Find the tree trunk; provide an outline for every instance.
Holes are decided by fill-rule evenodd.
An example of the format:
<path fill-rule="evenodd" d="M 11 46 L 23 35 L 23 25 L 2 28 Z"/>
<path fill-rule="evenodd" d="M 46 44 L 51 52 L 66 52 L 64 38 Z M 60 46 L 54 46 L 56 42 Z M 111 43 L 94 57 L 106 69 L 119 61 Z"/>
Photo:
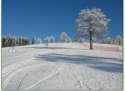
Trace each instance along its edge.
<path fill-rule="evenodd" d="M 90 49 L 93 49 L 92 42 L 92 32 L 90 30 Z"/>

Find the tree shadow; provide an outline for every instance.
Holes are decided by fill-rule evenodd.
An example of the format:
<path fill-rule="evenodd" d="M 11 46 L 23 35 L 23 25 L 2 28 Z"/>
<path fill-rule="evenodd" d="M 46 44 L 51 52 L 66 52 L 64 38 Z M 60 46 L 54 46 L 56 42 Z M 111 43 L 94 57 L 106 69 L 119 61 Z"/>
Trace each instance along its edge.
<path fill-rule="evenodd" d="M 109 72 L 118 72 L 123 73 L 123 65 L 121 64 L 115 64 L 117 63 L 113 64 L 110 66 L 104 65 L 106 66 L 102 65 L 104 66 L 90 66 L 90 68 L 95 68 L 93 69 L 101 70 Z"/>
<path fill-rule="evenodd" d="M 93 56 L 79 55 L 69 55 L 61 54 L 49 53 L 47 54 L 41 55 L 37 55 L 35 56 L 37 60 L 41 60 L 53 62 L 59 62 L 61 61 L 70 63 L 79 64 L 84 64 L 89 67 L 92 68 L 103 71 L 110 72 L 118 72 L 123 73 L 123 63 L 122 65 L 123 59 L 114 58 L 98 57 Z"/>

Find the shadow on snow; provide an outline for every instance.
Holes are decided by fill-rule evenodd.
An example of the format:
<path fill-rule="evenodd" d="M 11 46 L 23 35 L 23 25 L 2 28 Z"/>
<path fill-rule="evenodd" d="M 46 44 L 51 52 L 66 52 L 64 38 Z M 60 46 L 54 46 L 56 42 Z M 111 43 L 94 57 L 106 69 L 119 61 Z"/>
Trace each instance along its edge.
<path fill-rule="evenodd" d="M 62 54 L 48 53 L 50 54 L 42 55 L 37 55 L 35 56 L 37 60 L 41 60 L 53 62 L 58 62 L 62 61 L 70 63 L 80 64 L 84 64 L 91 68 L 97 69 L 102 71 L 111 72 L 118 72 L 123 73 L 123 66 L 122 61 L 123 61 L 122 59 L 114 58 L 97 57 L 93 56 L 79 55 L 68 55 Z M 121 64 L 119 63 L 116 62 L 121 62 Z"/>

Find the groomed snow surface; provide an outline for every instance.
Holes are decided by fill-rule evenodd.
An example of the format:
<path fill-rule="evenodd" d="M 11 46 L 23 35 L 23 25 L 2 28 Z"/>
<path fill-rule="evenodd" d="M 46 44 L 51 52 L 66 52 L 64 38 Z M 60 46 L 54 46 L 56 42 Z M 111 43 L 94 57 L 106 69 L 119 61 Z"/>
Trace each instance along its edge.
<path fill-rule="evenodd" d="M 3 48 L 2 49 L 2 90 L 51 90 L 55 89 L 62 90 L 74 90 L 72 89 L 79 90 L 122 90 L 123 88 L 123 55 L 122 51 L 114 52 L 112 51 L 92 50 L 83 46 L 78 43 L 50 43 L 46 48 L 44 44 L 23 46 L 16 46 L 15 48 L 17 51 L 10 49 L 9 53 L 8 51 L 9 47 Z"/>

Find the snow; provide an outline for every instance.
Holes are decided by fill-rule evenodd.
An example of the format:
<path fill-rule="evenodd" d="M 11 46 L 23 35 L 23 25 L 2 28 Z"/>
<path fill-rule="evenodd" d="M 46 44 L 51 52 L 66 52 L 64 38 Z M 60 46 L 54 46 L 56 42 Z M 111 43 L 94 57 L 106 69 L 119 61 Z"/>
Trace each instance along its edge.
<path fill-rule="evenodd" d="M 24 46 L 17 46 L 15 47 L 17 51 L 13 50 L 12 52 L 11 48 L 9 52 L 8 51 L 9 47 L 3 48 L 2 49 L 2 89 L 5 90 L 47 90 L 51 89 L 66 90 L 115 90 L 122 90 L 123 88 L 123 55 L 122 51 L 115 52 L 111 51 L 91 50 L 77 43 L 49 43 L 48 47 L 45 47 L 44 44 L 39 44 Z"/>
<path fill-rule="evenodd" d="M 115 45 L 113 45 L 109 44 L 111 45 L 107 44 L 103 44 L 93 43 L 92 46 L 93 44 L 93 49 L 103 50 L 108 51 L 123 51 L 123 48 L 121 46 Z M 90 43 L 82 43 L 80 44 L 86 47 L 90 47 Z"/>

